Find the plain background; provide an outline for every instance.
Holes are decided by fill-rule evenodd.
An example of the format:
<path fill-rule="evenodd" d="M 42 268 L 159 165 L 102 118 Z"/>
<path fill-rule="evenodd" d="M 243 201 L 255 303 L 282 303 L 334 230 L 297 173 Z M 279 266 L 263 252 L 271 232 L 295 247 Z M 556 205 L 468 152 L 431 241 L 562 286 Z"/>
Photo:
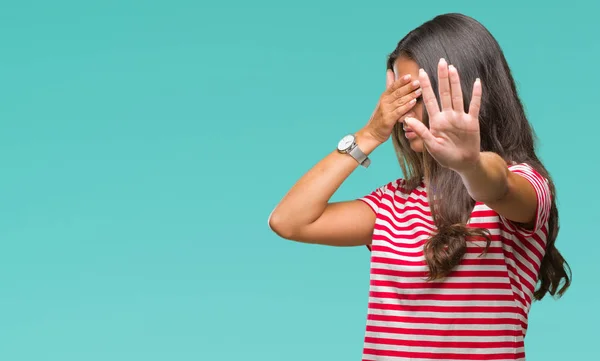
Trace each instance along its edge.
<path fill-rule="evenodd" d="M 593 2 L 504 1 L 495 5 L 472 1 L 375 1 L 252 1 L 37 1 L 0 2 L 0 359 L 8 361 L 183 360 L 360 360 L 366 316 L 369 254 L 365 247 L 340 249 L 299 244 L 279 239 L 267 226 L 268 215 L 293 182 L 333 148 L 341 137 L 365 124 L 385 84 L 385 57 L 408 31 L 439 13 L 461 12 L 479 19 L 497 37 L 513 70 L 526 111 L 539 137 L 539 153 L 556 181 L 562 228 L 557 243 L 574 270 L 573 287 L 560 302 L 548 298 L 532 306 L 526 348 L 529 361 L 590 360 L 598 358 L 598 204 L 598 86 L 600 82 L 597 7 Z M 335 200 L 356 198 L 402 175 L 389 142 L 374 152 L 369 170 L 359 168 L 335 195 Z"/>

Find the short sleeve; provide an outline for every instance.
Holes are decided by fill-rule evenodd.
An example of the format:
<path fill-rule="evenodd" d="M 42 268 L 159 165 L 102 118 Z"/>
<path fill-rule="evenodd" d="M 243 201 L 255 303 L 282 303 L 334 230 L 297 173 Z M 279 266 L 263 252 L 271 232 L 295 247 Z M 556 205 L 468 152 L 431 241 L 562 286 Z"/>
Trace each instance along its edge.
<path fill-rule="evenodd" d="M 541 230 L 548 223 L 551 206 L 551 194 L 548 182 L 548 180 L 541 175 L 533 168 L 529 165 L 525 163 L 509 166 L 510 171 L 521 176 L 530 182 L 535 190 L 537 200 L 536 215 L 534 225 L 532 229 L 526 229 L 503 217 L 500 217 L 504 225 L 510 230 L 516 232 L 522 236 L 529 237 Z"/>
<path fill-rule="evenodd" d="M 385 194 L 390 192 L 394 193 L 394 191 L 398 186 L 401 182 L 401 180 L 396 180 L 374 190 L 370 193 L 358 199 L 366 203 L 372 209 L 375 214 L 377 214 L 383 198 Z"/>
<path fill-rule="evenodd" d="M 402 180 L 399 179 L 377 188 L 368 194 L 358 199 L 358 200 L 365 202 L 373 211 L 377 215 L 381 204 L 383 199 L 386 194 L 394 194 L 398 186 L 402 184 Z M 372 246 L 370 245 L 365 246 L 372 252 Z"/>

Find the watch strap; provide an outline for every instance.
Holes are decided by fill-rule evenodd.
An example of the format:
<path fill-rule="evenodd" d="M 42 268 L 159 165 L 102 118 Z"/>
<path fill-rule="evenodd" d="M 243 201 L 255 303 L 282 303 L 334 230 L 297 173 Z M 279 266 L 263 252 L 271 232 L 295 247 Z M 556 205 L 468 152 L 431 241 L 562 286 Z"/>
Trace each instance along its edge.
<path fill-rule="evenodd" d="M 352 157 L 358 161 L 358 163 L 367 168 L 370 164 L 370 160 L 368 157 L 355 143 L 351 150 L 348 152 Z"/>

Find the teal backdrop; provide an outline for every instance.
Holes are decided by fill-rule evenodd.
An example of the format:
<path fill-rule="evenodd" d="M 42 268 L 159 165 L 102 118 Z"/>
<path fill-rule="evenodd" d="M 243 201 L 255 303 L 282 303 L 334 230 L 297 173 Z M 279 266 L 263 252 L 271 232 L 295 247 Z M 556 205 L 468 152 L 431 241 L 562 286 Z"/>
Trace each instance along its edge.
<path fill-rule="evenodd" d="M 361 127 L 367 120 L 385 84 L 385 57 L 408 31 L 438 14 L 458 11 L 479 19 L 498 39 L 511 66 L 527 112 L 539 137 L 539 154 L 551 172 L 557 187 L 562 227 L 557 244 L 573 267 L 573 287 L 562 300 L 545 299 L 533 305 L 526 343 L 528 361 L 598 360 L 599 253 L 598 132 L 599 41 L 598 2 L 501 1 L 495 4 L 476 1 L 373 1 L 223 1 L 1 1 L 0 9 L 0 361 L 261 360 L 359 360 L 361 355 L 368 294 L 369 252 L 363 247 L 342 249 L 300 244 L 280 239 L 267 227 L 268 214 L 293 183 L 336 145 L 340 137 Z M 356 198 L 401 175 L 390 143 L 374 151 L 370 169 L 358 169 L 335 195 L 335 200 Z"/>

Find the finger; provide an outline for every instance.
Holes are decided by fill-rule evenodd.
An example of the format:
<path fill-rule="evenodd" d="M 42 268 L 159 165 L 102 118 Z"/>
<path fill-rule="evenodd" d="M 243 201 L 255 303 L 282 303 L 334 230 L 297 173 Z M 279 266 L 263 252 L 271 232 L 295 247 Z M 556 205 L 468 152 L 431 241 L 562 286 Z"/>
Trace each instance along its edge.
<path fill-rule="evenodd" d="M 473 93 L 469 109 L 469 113 L 473 118 L 478 119 L 480 110 L 482 94 L 482 87 L 481 82 L 479 78 L 477 78 L 474 84 L 473 89 Z"/>
<path fill-rule="evenodd" d="M 400 121 L 400 118 L 405 114 L 412 108 L 414 107 L 416 103 L 416 99 L 413 99 L 397 107 L 393 112 L 393 117 L 398 121 Z"/>
<path fill-rule="evenodd" d="M 411 80 L 411 76 L 410 74 L 406 74 L 406 75 L 400 77 L 396 80 L 394 82 L 387 90 L 389 95 L 390 94 L 391 94 L 407 84 L 409 84 Z"/>
<path fill-rule="evenodd" d="M 396 106 L 397 107 L 399 107 L 407 103 L 412 100 L 419 98 L 422 92 L 422 88 L 419 88 L 401 97 L 393 102 L 392 104 Z"/>
<path fill-rule="evenodd" d="M 448 65 L 444 58 L 441 58 L 438 64 L 438 86 L 442 110 L 452 109 L 452 102 L 450 88 L 448 69 Z"/>
<path fill-rule="evenodd" d="M 428 114 L 430 118 L 439 113 L 440 112 L 439 107 L 428 76 L 426 72 L 422 69 L 420 69 L 419 74 L 419 78 L 423 95 L 423 100 Z"/>
<path fill-rule="evenodd" d="M 390 69 L 389 68 L 386 72 L 386 89 L 389 89 L 392 85 L 394 82 L 394 72 Z"/>
<path fill-rule="evenodd" d="M 458 112 L 464 112 L 463 97 L 460 81 L 459 75 L 457 69 L 451 64 L 448 69 L 449 73 L 452 102 L 453 109 Z"/>
<path fill-rule="evenodd" d="M 403 86 L 397 89 L 392 93 L 390 98 L 390 102 L 395 102 L 400 98 L 404 97 L 414 91 L 420 87 L 420 82 L 419 80 L 415 80 L 410 83 L 406 84 Z"/>
<path fill-rule="evenodd" d="M 435 138 L 429 130 L 423 123 L 416 119 L 411 117 L 404 118 L 404 123 L 412 130 L 422 139 L 426 146 L 434 146 L 438 143 Z"/>

